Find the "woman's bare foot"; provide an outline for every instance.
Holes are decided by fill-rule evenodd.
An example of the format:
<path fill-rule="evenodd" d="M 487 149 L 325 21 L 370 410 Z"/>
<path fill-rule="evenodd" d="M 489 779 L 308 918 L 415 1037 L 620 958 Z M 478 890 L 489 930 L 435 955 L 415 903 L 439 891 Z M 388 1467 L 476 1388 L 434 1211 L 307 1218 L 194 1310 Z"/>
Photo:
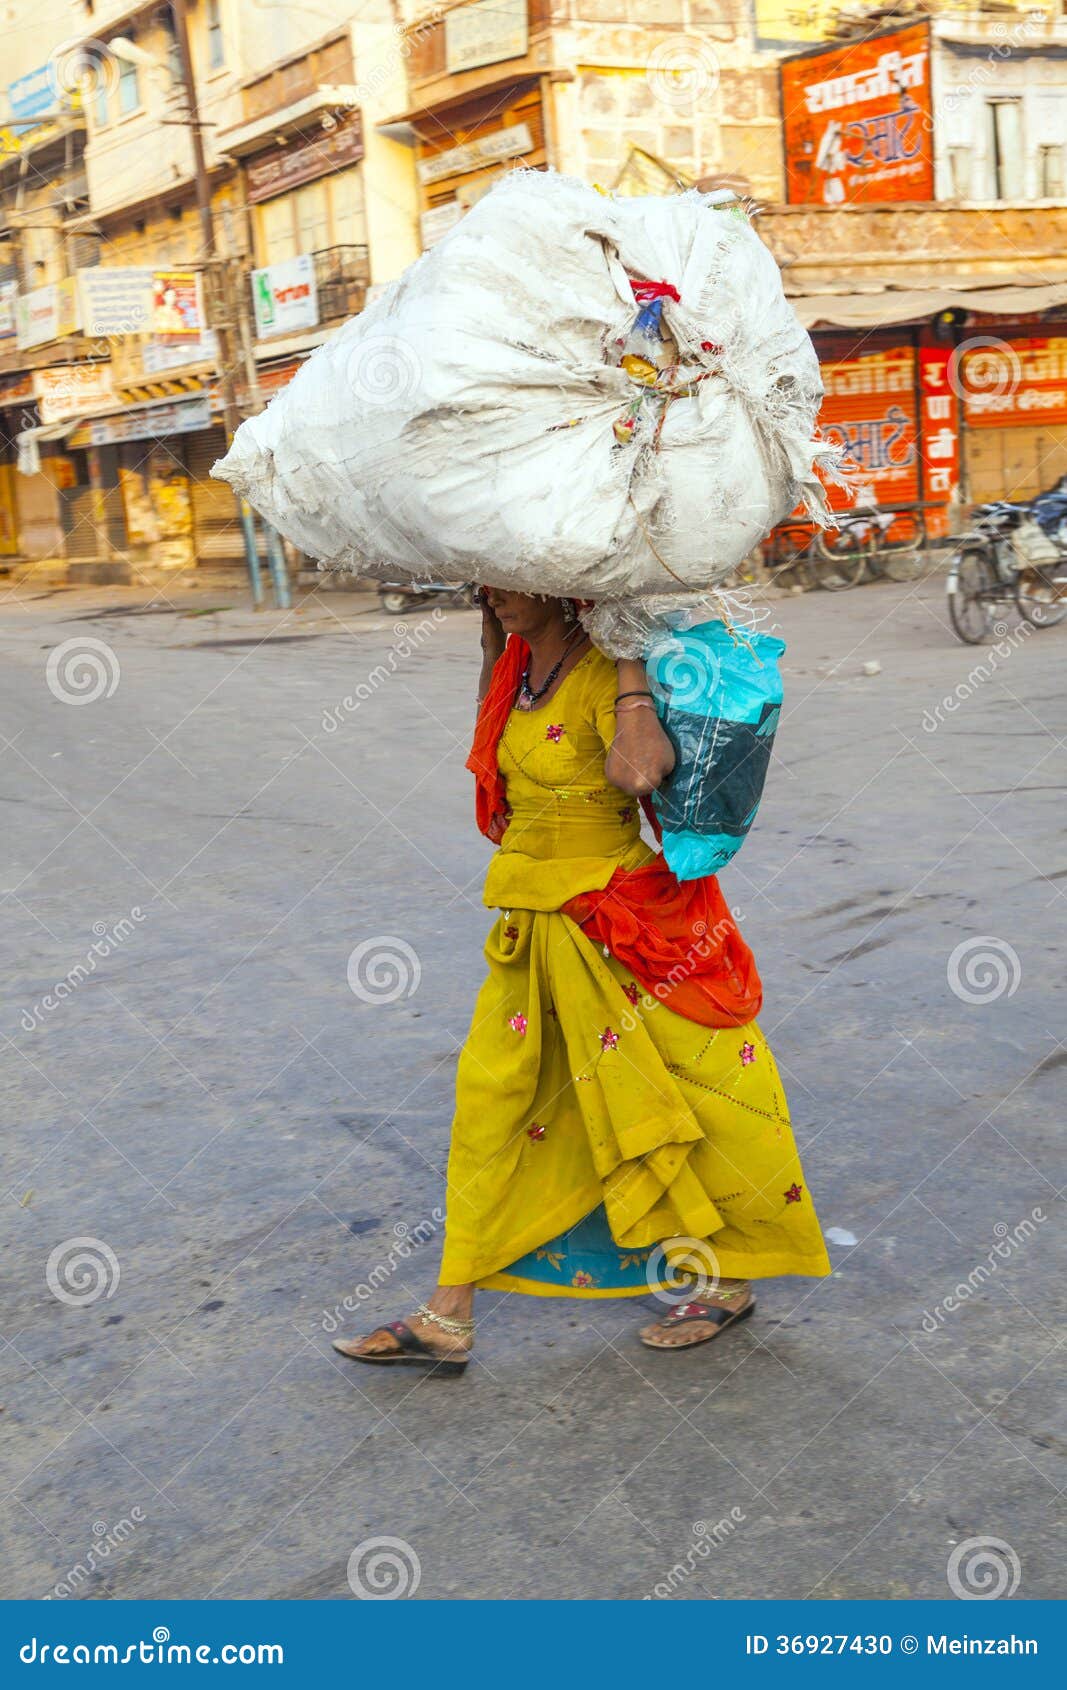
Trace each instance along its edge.
<path fill-rule="evenodd" d="M 406 1323 L 412 1334 L 441 1358 L 460 1359 L 469 1355 L 473 1342 L 473 1327 L 471 1320 L 474 1286 L 438 1286 L 423 1308 L 449 1324 L 443 1325 L 421 1313 L 412 1316 Z M 377 1356 L 400 1351 L 401 1346 L 395 1334 L 386 1327 L 380 1327 L 373 1332 L 358 1338 L 333 1340 L 333 1348 L 346 1357 Z M 449 1330 L 455 1324 L 460 1330 Z"/>
<path fill-rule="evenodd" d="M 691 1302 L 678 1305 L 662 1320 L 642 1328 L 639 1335 L 644 1345 L 654 1348 L 686 1348 L 714 1339 L 730 1325 L 748 1316 L 756 1305 L 749 1282 L 734 1280 L 719 1281 L 713 1292 L 703 1292 Z M 701 1318 L 699 1310 L 710 1310 L 706 1318 Z"/>

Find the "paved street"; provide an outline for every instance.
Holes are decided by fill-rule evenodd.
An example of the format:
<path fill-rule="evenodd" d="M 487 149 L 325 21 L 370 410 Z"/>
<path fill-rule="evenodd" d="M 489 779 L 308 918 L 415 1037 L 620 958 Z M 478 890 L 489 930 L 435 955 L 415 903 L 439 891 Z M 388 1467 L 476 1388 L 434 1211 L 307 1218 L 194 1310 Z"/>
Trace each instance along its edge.
<path fill-rule="evenodd" d="M 475 613 L 386 618 L 371 597 L 315 594 L 293 613 L 252 616 L 232 588 L 167 599 L 133 589 L 7 590 L 0 611 L 5 992 L 0 1365 L 3 1596 L 349 1598 L 348 1557 L 373 1538 L 403 1541 L 356 1557 L 355 1578 L 419 1579 L 417 1597 L 946 1597 L 956 1581 L 1001 1580 L 1021 1597 L 1053 1596 L 1062 1555 L 1063 1428 L 1055 1416 L 1062 1273 L 1052 1248 L 1064 1087 L 1061 932 L 1067 876 L 1062 820 L 1067 629 L 1006 636 L 998 656 L 954 641 L 936 581 L 782 599 L 772 612 L 787 640 L 787 711 L 759 824 L 723 883 L 765 976 L 764 1022 L 786 1078 L 807 1174 L 832 1242 L 833 1279 L 768 1283 L 756 1319 L 718 1344 L 673 1357 L 637 1346 L 642 1305 L 480 1297 L 477 1365 L 462 1382 L 345 1364 L 329 1340 L 407 1313 L 431 1284 L 456 1055 L 480 978 L 486 845 L 475 831 L 465 758 L 477 668 Z"/>

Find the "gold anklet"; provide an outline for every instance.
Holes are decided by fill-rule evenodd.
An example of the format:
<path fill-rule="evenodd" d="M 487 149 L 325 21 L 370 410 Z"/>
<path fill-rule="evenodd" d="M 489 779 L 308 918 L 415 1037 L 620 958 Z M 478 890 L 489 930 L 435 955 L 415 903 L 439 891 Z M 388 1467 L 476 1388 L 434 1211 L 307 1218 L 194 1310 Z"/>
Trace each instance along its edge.
<path fill-rule="evenodd" d="M 463 1320 L 440 1315 L 424 1304 L 419 1306 L 418 1313 L 418 1318 L 438 1326 L 447 1333 L 454 1336 L 468 1336 L 475 1331 L 475 1320 Z"/>

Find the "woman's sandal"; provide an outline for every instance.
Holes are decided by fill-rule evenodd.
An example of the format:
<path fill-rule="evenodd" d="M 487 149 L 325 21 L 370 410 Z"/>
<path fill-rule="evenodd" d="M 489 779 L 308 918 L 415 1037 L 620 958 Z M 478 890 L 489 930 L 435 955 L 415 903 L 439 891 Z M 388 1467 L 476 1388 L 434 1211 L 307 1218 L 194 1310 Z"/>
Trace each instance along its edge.
<path fill-rule="evenodd" d="M 454 1377 L 461 1375 L 469 1365 L 470 1353 L 445 1355 L 426 1344 L 403 1321 L 394 1321 L 378 1327 L 369 1336 L 388 1333 L 397 1343 L 397 1350 L 370 1353 L 354 1349 L 352 1345 L 363 1340 L 334 1340 L 332 1347 L 348 1359 L 371 1364 L 397 1364 L 427 1367 L 435 1374 Z M 422 1305 L 418 1311 L 419 1318 L 437 1325 L 453 1336 L 468 1337 L 473 1333 L 475 1323 L 442 1316 Z"/>
<path fill-rule="evenodd" d="M 681 1351 L 695 1348 L 718 1337 L 726 1328 L 749 1318 L 755 1312 L 756 1302 L 753 1297 L 745 1306 L 735 1312 L 719 1305 L 692 1302 L 677 1306 L 657 1324 L 669 1328 L 700 1321 L 712 1324 L 716 1330 L 704 1336 L 683 1344 L 669 1344 L 658 1342 L 640 1335 L 640 1340 L 645 1347 L 666 1351 Z"/>

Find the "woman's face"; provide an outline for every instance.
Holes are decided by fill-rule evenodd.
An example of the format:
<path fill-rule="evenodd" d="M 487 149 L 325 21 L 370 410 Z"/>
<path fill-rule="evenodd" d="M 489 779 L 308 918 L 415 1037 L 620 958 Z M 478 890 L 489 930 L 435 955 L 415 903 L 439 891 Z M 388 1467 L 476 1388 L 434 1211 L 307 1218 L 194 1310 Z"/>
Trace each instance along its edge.
<path fill-rule="evenodd" d="M 486 586 L 482 590 L 487 602 L 496 615 L 506 633 L 514 633 L 526 638 L 540 634 L 556 623 L 563 621 L 562 606 L 559 600 L 532 595 L 527 595 Z"/>

